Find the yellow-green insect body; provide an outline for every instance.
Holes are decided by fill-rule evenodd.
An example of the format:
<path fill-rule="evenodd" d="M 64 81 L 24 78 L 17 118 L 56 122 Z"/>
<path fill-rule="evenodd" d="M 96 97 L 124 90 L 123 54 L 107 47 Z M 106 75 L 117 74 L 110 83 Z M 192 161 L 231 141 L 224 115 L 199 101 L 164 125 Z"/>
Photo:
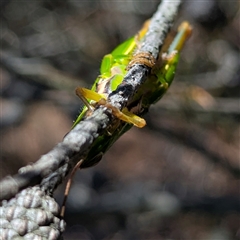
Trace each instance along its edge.
<path fill-rule="evenodd" d="M 113 114 L 122 121 L 119 121 L 117 125 L 112 126 L 111 135 L 108 130 L 96 139 L 83 162 L 80 168 L 89 167 L 97 163 L 101 159 L 101 155 L 107 151 L 107 150 L 120 136 L 131 128 L 133 124 L 139 127 L 143 127 L 145 124 L 145 120 L 135 115 L 137 113 L 143 113 L 149 110 L 150 105 L 156 103 L 165 93 L 174 79 L 175 73 L 179 58 L 179 55 L 184 43 L 188 38 L 191 32 L 191 27 L 186 21 L 180 25 L 177 34 L 167 52 L 159 58 L 160 65 L 146 62 L 149 56 L 145 57 L 145 55 L 133 55 L 139 43 L 145 35 L 147 29 L 145 27 L 139 32 L 137 36 L 131 38 L 120 45 L 110 54 L 106 55 L 103 59 L 100 70 L 100 75 L 96 80 L 90 91 L 82 88 L 77 88 L 77 95 L 83 100 L 86 105 L 74 124 L 74 126 L 85 117 L 90 110 L 103 99 L 105 98 L 106 106 L 112 109 Z M 127 71 L 127 66 L 135 63 L 140 64 L 149 64 L 152 68 L 152 72 L 148 77 L 145 83 L 140 87 L 130 103 L 128 104 L 127 108 L 120 111 L 107 103 L 107 96 L 111 93 L 122 83 Z M 134 109 L 138 109 L 136 113 Z"/>

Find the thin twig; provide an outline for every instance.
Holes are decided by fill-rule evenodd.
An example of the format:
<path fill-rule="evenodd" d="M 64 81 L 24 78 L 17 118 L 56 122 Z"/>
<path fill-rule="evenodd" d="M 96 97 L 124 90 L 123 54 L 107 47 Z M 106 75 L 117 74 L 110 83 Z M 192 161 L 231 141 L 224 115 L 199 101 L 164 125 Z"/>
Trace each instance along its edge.
<path fill-rule="evenodd" d="M 66 185 L 64 196 L 64 199 L 62 204 L 60 216 L 63 218 L 65 213 L 66 204 L 67 200 L 70 190 L 73 178 L 76 172 L 80 167 L 83 161 L 82 158 L 75 166 L 70 175 L 68 181 Z"/>

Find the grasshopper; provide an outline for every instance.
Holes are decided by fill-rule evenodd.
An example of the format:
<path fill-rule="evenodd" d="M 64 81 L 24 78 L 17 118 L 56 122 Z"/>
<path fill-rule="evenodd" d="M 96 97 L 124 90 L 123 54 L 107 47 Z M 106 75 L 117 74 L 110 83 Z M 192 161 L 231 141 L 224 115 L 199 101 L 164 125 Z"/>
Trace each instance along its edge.
<path fill-rule="evenodd" d="M 79 87 L 76 89 L 76 93 L 84 103 L 85 105 L 75 122 L 73 126 L 74 127 L 83 119 L 91 114 L 96 106 L 103 105 L 112 110 L 112 114 L 120 121 L 105 133 L 97 138 L 86 157 L 81 165 L 81 168 L 89 167 L 97 163 L 101 159 L 101 155 L 124 133 L 130 129 L 134 125 L 140 128 L 144 127 L 146 123 L 144 119 L 134 113 L 136 112 L 142 114 L 149 110 L 150 105 L 156 103 L 165 93 L 171 84 L 174 78 L 176 69 L 179 59 L 180 52 L 185 42 L 191 34 L 191 27 L 188 22 L 184 22 L 179 26 L 177 34 L 165 53 L 161 53 L 157 60 L 152 57 L 150 53 L 146 53 L 134 54 L 138 48 L 148 29 L 149 21 L 147 21 L 137 35 L 127 40 L 114 49 L 110 54 L 105 55 L 102 61 L 100 69 L 100 74 L 95 81 L 91 89 L 91 90 Z M 146 65 L 151 68 L 151 73 L 147 79 L 134 96 L 130 103 L 121 111 L 106 101 L 108 97 L 122 82 L 127 72 L 132 65 L 137 63 Z"/>

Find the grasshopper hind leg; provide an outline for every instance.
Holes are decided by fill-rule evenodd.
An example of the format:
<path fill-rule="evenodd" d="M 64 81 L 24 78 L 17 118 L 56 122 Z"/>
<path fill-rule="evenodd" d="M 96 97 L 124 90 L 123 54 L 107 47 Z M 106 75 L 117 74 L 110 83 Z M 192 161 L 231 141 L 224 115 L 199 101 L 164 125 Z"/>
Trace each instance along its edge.
<path fill-rule="evenodd" d="M 76 89 L 76 93 L 78 97 L 82 100 L 88 109 L 88 110 L 92 111 L 95 109 L 93 105 L 86 99 L 89 99 L 95 101 L 97 104 L 102 105 L 112 110 L 112 113 L 113 115 L 121 120 L 134 125 L 137 127 L 141 128 L 145 126 L 146 124 L 145 120 L 142 118 L 130 112 L 125 108 L 121 111 L 117 108 L 108 103 L 104 95 L 98 93 L 88 89 L 79 87 Z"/>

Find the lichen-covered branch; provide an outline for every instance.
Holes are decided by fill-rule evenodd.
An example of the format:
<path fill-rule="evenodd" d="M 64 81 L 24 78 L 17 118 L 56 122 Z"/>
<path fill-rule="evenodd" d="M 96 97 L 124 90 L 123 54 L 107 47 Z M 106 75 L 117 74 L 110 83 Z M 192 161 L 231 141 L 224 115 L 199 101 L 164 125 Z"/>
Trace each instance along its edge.
<path fill-rule="evenodd" d="M 95 110 L 91 116 L 82 121 L 74 127 L 60 143 L 49 152 L 41 157 L 36 163 L 27 166 L 20 169 L 17 175 L 3 179 L 0 184 L 1 200 L 5 199 L 1 208 L 0 214 L 0 218 L 4 220 L 6 224 L 0 227 L 4 229 L 6 239 L 12 233 L 24 236 L 24 234 L 31 231 L 28 227 L 33 229 L 39 236 L 44 235 L 38 227 L 39 223 L 32 219 L 28 221 L 24 219 L 23 228 L 20 233 L 18 228 L 14 228 L 12 224 L 15 215 L 8 216 L 9 209 L 15 210 L 14 206 L 24 209 L 23 214 L 16 217 L 22 218 L 26 211 L 32 210 L 32 206 L 36 211 L 45 203 L 39 199 L 36 205 L 36 197 L 40 195 L 47 196 L 51 196 L 54 190 L 64 179 L 80 159 L 86 156 L 95 139 L 101 135 L 106 128 L 110 125 L 113 118 L 110 111 L 102 105 Z M 138 52 L 149 52 L 156 58 L 167 34 L 171 27 L 181 1 L 170 1 L 164 0 L 159 6 L 157 11 L 151 20 L 150 26 L 145 38 Z M 135 64 L 131 67 L 122 84 L 109 96 L 108 101 L 114 106 L 120 109 L 127 105 L 138 89 L 144 82 L 149 74 L 150 68 L 144 65 Z M 62 231 L 62 225 L 61 221 L 57 221 L 53 218 L 58 216 L 58 211 L 49 211 L 55 216 L 52 218 L 47 218 L 45 226 L 50 226 L 51 223 L 58 222 L 57 226 L 53 226 L 60 232 Z M 49 229 L 47 239 L 56 239 L 59 235 L 55 234 L 50 238 L 51 232 Z M 28 199 L 22 200 L 23 191 L 28 195 Z M 35 188 L 38 194 L 34 194 Z M 6 201 L 14 196 L 10 201 Z"/>

